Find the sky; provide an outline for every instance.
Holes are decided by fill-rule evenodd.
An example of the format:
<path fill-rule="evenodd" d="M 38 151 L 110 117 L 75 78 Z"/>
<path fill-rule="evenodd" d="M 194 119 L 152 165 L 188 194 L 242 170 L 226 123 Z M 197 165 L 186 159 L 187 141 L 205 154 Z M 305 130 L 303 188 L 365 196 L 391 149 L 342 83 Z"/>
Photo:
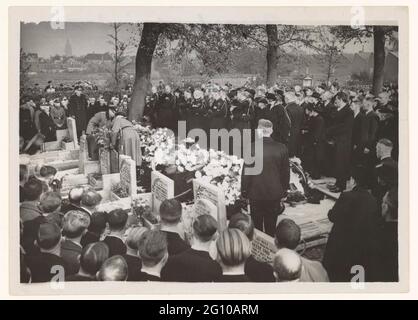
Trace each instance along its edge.
<path fill-rule="evenodd" d="M 111 52 L 112 48 L 109 39 L 108 34 L 112 32 L 112 28 L 111 24 L 103 23 L 95 23 L 89 22 L 83 23 L 75 22 L 65 23 L 64 29 L 54 29 L 49 22 L 43 22 L 39 23 L 21 23 L 21 46 L 25 52 L 36 53 L 41 57 L 47 58 L 56 54 L 64 55 L 64 50 L 67 38 L 71 44 L 73 55 L 78 56 L 84 55 L 88 53 L 100 53 Z M 121 31 L 121 35 L 122 39 L 127 40 L 135 34 L 135 26 L 125 24 Z M 344 51 L 347 53 L 354 53 L 363 49 L 362 45 L 349 44 Z M 370 40 L 364 44 L 364 51 L 371 52 L 373 48 Z M 126 54 L 135 55 L 135 48 L 132 47 Z"/>

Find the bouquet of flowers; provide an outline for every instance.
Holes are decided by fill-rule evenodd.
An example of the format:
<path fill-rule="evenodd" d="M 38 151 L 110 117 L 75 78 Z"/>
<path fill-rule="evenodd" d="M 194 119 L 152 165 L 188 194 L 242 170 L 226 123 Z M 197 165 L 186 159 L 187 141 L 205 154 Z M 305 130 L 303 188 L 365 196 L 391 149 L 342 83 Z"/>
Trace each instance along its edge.
<path fill-rule="evenodd" d="M 105 127 L 102 127 L 95 129 L 93 133 L 95 137 L 95 141 L 97 145 L 101 148 L 109 149 L 110 147 L 110 138 L 111 130 Z"/>

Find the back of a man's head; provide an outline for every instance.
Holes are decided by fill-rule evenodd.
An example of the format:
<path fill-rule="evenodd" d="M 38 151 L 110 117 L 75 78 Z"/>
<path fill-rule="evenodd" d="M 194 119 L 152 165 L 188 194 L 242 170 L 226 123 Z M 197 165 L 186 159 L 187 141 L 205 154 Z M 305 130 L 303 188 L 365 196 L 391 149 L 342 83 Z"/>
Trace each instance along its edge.
<path fill-rule="evenodd" d="M 83 235 L 87 229 L 90 223 L 90 216 L 86 212 L 77 210 L 71 210 L 64 215 L 63 222 L 63 234 L 68 238 L 72 239 L 77 238 Z"/>
<path fill-rule="evenodd" d="M 279 222 L 276 228 L 275 240 L 277 248 L 287 248 L 293 250 L 297 247 L 300 241 L 301 236 L 301 232 L 300 228 L 293 220 L 289 219 L 284 219 Z"/>
<path fill-rule="evenodd" d="M 69 192 L 68 197 L 70 203 L 75 205 L 78 206 L 80 205 L 82 194 L 83 196 L 84 189 L 81 187 L 74 187 L 76 188 L 72 188 Z"/>
<path fill-rule="evenodd" d="M 23 188 L 24 189 L 25 199 L 29 201 L 34 201 L 39 200 L 40 197 L 43 191 L 43 186 L 41 181 L 37 179 L 29 179 L 25 184 Z"/>
<path fill-rule="evenodd" d="M 102 265 L 98 273 L 97 278 L 100 281 L 126 281 L 128 276 L 128 266 L 124 258 L 118 254 L 107 259 Z"/>
<path fill-rule="evenodd" d="M 161 221 L 164 224 L 176 224 L 180 222 L 182 213 L 182 208 L 181 204 L 178 200 L 174 199 L 166 199 L 161 203 L 159 211 L 160 215 Z"/>
<path fill-rule="evenodd" d="M 89 208 L 93 208 L 97 206 L 101 202 L 102 198 L 100 194 L 96 191 L 92 189 L 85 189 L 81 197 L 80 205 Z"/>
<path fill-rule="evenodd" d="M 96 234 L 102 234 L 105 229 L 106 229 L 107 217 L 108 213 L 99 211 L 92 213 L 92 214 L 90 218 L 90 224 L 88 228 L 89 231 Z"/>
<path fill-rule="evenodd" d="M 285 248 L 281 248 L 283 249 L 278 250 L 275 255 L 273 259 L 273 268 L 276 278 L 278 282 L 283 282 L 296 281 L 300 278 L 302 270 L 302 262 L 300 257 L 295 251 Z"/>
<path fill-rule="evenodd" d="M 250 215 L 241 213 L 239 213 L 231 216 L 228 226 L 228 228 L 235 228 L 240 230 L 247 236 L 250 241 L 252 241 L 254 236 L 254 225 L 253 220 L 252 220 Z"/>
<path fill-rule="evenodd" d="M 124 229 L 126 225 L 128 219 L 128 215 L 124 210 L 120 209 L 115 209 L 108 213 L 107 221 L 111 231 L 120 231 Z"/>
<path fill-rule="evenodd" d="M 193 230 L 194 236 L 203 242 L 207 242 L 213 239 L 213 237 L 217 231 L 218 227 L 218 224 L 216 220 L 211 215 L 205 214 L 197 217 L 193 223 Z"/>
<path fill-rule="evenodd" d="M 57 174 L 57 169 L 51 166 L 42 166 L 39 173 L 41 177 L 45 178 L 49 178 L 55 176 L 56 172 Z"/>
<path fill-rule="evenodd" d="M 40 248 L 46 250 L 50 250 L 57 246 L 60 242 L 61 238 L 61 230 L 56 224 L 47 222 L 48 223 L 44 223 L 40 224 L 39 229 L 37 235 L 37 243 L 39 247 Z"/>
<path fill-rule="evenodd" d="M 142 227 L 136 226 L 132 228 L 131 228 L 126 239 L 126 244 L 129 248 L 134 250 L 138 250 L 139 244 L 141 237 L 148 229 L 146 227 Z"/>
<path fill-rule="evenodd" d="M 40 198 L 40 204 L 39 206 L 43 213 L 50 213 L 54 212 L 60 208 L 62 199 L 61 198 L 60 194 L 56 192 L 49 191 L 44 193 L 43 193 Z"/>
<path fill-rule="evenodd" d="M 163 232 L 155 230 L 148 230 L 143 233 L 138 243 L 138 252 L 144 266 L 152 267 L 158 264 L 161 260 L 165 258 L 167 254 L 167 241 L 166 236 Z"/>
<path fill-rule="evenodd" d="M 93 276 L 99 271 L 103 263 L 108 259 L 109 255 L 109 249 L 107 245 L 103 242 L 97 242 L 95 243 L 91 243 L 84 247 L 80 256 L 80 265 L 83 270 Z"/>

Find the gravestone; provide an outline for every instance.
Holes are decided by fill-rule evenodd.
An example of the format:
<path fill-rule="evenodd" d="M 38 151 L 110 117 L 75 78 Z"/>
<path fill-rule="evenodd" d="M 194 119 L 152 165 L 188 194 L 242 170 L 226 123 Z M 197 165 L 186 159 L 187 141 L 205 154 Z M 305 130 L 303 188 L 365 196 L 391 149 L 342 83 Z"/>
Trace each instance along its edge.
<path fill-rule="evenodd" d="M 67 129 L 62 129 L 60 130 L 56 130 L 56 137 L 58 142 L 61 142 L 64 138 L 69 137 L 69 130 Z M 68 124 L 68 121 L 67 122 Z"/>
<path fill-rule="evenodd" d="M 88 160 L 88 153 L 87 146 L 86 137 L 87 136 L 83 135 L 80 137 L 79 156 L 79 167 L 80 173 L 84 173 L 84 166 L 85 164 Z"/>
<path fill-rule="evenodd" d="M 119 154 L 116 150 L 112 149 L 111 151 L 110 149 L 110 173 L 119 173 Z"/>
<path fill-rule="evenodd" d="M 91 161 L 89 160 L 84 163 L 84 174 L 87 175 L 94 173 L 100 173 L 100 165 L 99 161 Z"/>
<path fill-rule="evenodd" d="M 193 183 L 193 190 L 195 203 L 199 203 L 198 200 L 205 199 L 213 204 L 217 209 L 217 219 L 220 231 L 226 229 L 227 225 L 226 210 L 225 199 L 223 191 L 219 188 L 211 184 L 194 178 Z M 205 210 L 209 212 L 210 210 L 207 205 L 198 205 L 199 210 Z"/>
<path fill-rule="evenodd" d="M 68 135 L 73 142 L 74 144 L 74 149 L 78 149 L 79 147 L 78 140 L 77 136 L 76 123 L 75 119 L 68 117 L 67 120 Z M 80 143 L 81 145 L 81 140 Z"/>
<path fill-rule="evenodd" d="M 197 200 L 196 200 L 194 204 L 194 214 L 197 216 L 195 217 L 206 214 L 210 215 L 217 220 L 218 220 L 218 213 L 217 215 L 218 210 L 216 205 L 207 199 L 201 198 Z"/>
<path fill-rule="evenodd" d="M 252 256 L 257 260 L 261 262 L 266 262 L 271 264 L 274 256 L 277 249 L 274 242 L 274 238 L 256 229 L 254 231 L 254 235 L 252 243 Z"/>
<path fill-rule="evenodd" d="M 120 183 L 120 175 L 119 173 L 115 173 L 113 174 L 106 174 L 102 175 L 103 185 L 103 191 L 105 195 L 106 193 L 106 198 L 109 198 L 112 187 L 112 186 L 117 184 Z"/>
<path fill-rule="evenodd" d="M 159 210 L 161 203 L 165 200 L 174 198 L 174 181 L 161 173 L 157 171 L 151 171 L 151 182 L 152 204 L 152 208 L 155 215 L 159 215 Z"/>
<path fill-rule="evenodd" d="M 110 158 L 110 153 L 108 149 L 104 148 L 100 148 L 99 153 L 100 170 L 102 174 L 109 174 L 111 173 Z"/>
<path fill-rule="evenodd" d="M 121 187 L 127 190 L 130 197 L 133 198 L 135 197 L 137 193 L 136 172 L 136 164 L 134 160 L 133 160 L 128 156 L 121 156 L 120 167 L 120 181 Z"/>

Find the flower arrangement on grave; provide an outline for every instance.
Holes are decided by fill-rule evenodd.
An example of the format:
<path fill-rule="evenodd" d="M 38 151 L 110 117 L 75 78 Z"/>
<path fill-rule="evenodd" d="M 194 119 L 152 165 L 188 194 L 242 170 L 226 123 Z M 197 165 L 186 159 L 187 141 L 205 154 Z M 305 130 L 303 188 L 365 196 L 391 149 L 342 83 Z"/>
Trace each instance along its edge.
<path fill-rule="evenodd" d="M 120 183 L 115 183 L 117 184 L 112 185 L 111 190 L 114 194 L 120 198 L 125 198 L 129 197 L 129 192 L 128 188 L 124 186 Z"/>
<path fill-rule="evenodd" d="M 95 142 L 99 148 L 111 149 L 110 148 L 111 140 L 110 138 L 111 134 L 111 130 L 105 127 L 101 127 L 96 129 L 93 131 L 93 134 L 95 138 Z"/>
<path fill-rule="evenodd" d="M 66 137 L 63 137 L 61 141 L 65 143 L 68 143 L 73 142 L 71 138 L 68 136 L 64 136 Z"/>
<path fill-rule="evenodd" d="M 241 173 L 243 165 L 243 160 L 233 155 L 232 156 L 228 155 L 221 151 L 216 151 L 211 149 L 209 152 L 209 162 L 200 170 L 195 172 L 195 176 L 197 179 L 201 179 L 220 188 L 223 192 L 225 196 L 225 201 L 226 205 L 233 205 L 241 199 Z"/>

